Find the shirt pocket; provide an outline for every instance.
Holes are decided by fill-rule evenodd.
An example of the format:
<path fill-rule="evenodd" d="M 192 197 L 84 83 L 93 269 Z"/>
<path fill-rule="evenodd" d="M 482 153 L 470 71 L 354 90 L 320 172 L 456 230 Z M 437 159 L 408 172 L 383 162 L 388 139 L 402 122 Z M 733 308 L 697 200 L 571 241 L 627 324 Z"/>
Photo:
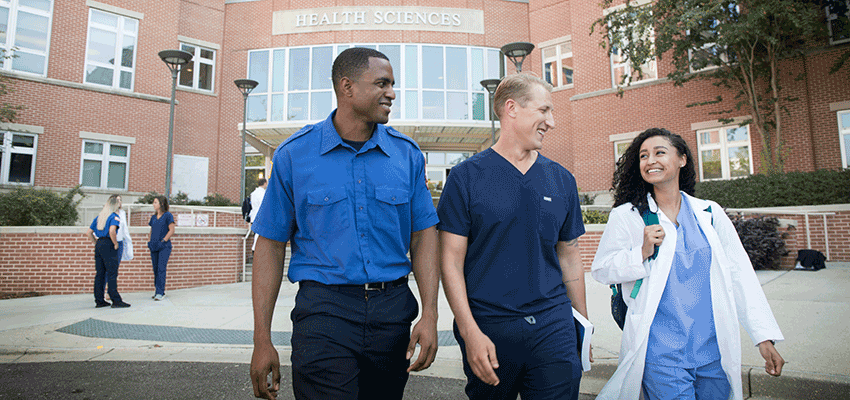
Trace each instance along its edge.
<path fill-rule="evenodd" d="M 543 243 L 554 245 L 558 242 L 561 229 L 566 219 L 567 212 L 565 199 L 557 196 L 538 195 L 538 232 Z"/>
<path fill-rule="evenodd" d="M 343 230 L 349 227 L 349 203 L 345 201 L 348 197 L 344 187 L 333 187 L 307 192 L 307 214 L 306 218 L 307 228 L 306 236 L 309 238 L 328 237 L 339 237 Z"/>
<path fill-rule="evenodd" d="M 410 230 L 410 204 L 409 191 L 401 188 L 375 187 L 375 213 L 372 219 L 376 226 L 394 233 L 404 229 Z M 403 221 L 407 226 L 401 226 Z"/>

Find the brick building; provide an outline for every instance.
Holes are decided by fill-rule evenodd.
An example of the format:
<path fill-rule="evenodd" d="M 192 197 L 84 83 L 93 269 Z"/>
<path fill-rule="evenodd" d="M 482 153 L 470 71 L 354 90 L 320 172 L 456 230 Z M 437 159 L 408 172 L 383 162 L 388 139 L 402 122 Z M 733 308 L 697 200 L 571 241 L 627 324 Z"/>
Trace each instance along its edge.
<path fill-rule="evenodd" d="M 556 131 L 546 137 L 543 153 L 573 171 L 583 191 L 606 191 L 617 153 L 638 131 L 660 125 L 684 136 L 698 156 L 701 179 L 722 179 L 759 172 L 759 139 L 746 127 L 723 125 L 711 113 L 723 106 L 685 108 L 685 104 L 715 98 L 717 89 L 703 81 L 676 88 L 664 78 L 671 67 L 659 61 L 649 78 L 627 89 L 623 98 L 617 97 L 613 73 L 624 68 L 599 47 L 600 35 L 589 35 L 591 23 L 604 14 L 597 2 L 573 0 L 382 1 L 282 0 L 0 0 L 0 45 L 17 56 L 4 61 L 0 72 L 10 77 L 16 91 L 2 100 L 26 106 L 16 124 L 3 124 L 1 191 L 22 184 L 64 190 L 80 183 L 96 205 L 113 192 L 132 198 L 151 191 L 165 192 L 171 75 L 157 54 L 160 50 L 182 48 L 195 56 L 177 81 L 172 192 L 185 191 L 194 199 L 218 192 L 235 201 L 240 193 L 240 135 L 244 100 L 232 81 L 247 77 L 261 83 L 248 98 L 247 184 L 268 170 L 272 149 L 304 124 L 323 119 L 336 106 L 329 79 L 331 62 L 337 53 L 352 45 L 373 46 L 388 55 L 394 67 L 397 95 L 390 124 L 415 139 L 426 154 L 430 179 L 440 181 L 455 162 L 490 145 L 489 97 L 478 81 L 514 72 L 514 66 L 499 56 L 498 48 L 509 42 L 532 42 L 536 47 L 522 67 L 553 82 Z M 850 43 L 847 15 L 825 17 L 824 22 L 835 28 L 831 40 L 801 57 L 784 61 L 783 86 L 801 100 L 791 104 L 784 129 L 791 155 L 785 169 L 806 171 L 847 167 L 850 160 L 850 75 L 847 68 L 830 75 L 831 64 Z M 797 72 L 807 72 L 804 80 L 795 81 Z"/>

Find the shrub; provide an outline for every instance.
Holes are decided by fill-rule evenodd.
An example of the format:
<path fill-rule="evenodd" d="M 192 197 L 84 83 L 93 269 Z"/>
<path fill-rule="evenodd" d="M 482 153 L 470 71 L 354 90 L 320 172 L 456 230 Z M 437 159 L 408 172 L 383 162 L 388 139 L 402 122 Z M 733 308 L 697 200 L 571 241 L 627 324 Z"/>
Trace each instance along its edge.
<path fill-rule="evenodd" d="M 779 221 L 776 217 L 757 216 L 745 218 L 739 215 L 729 215 L 752 264 L 754 269 L 779 269 L 781 257 L 788 254 L 785 245 L 786 234 L 779 231 Z"/>
<path fill-rule="evenodd" d="M 78 185 L 63 194 L 55 193 L 47 189 L 37 189 L 30 187 L 19 187 L 8 193 L 0 194 L 0 226 L 74 226 L 79 216 L 77 207 L 85 195 Z M 79 194 L 79 199 L 73 200 Z"/>
<path fill-rule="evenodd" d="M 584 224 L 606 224 L 608 221 L 609 213 L 607 212 L 596 210 L 582 210 L 582 216 Z"/>
<path fill-rule="evenodd" d="M 211 206 L 238 206 L 241 204 L 234 203 L 229 199 L 220 194 L 216 193 L 205 196 L 204 200 L 190 200 L 187 194 L 181 191 L 180 191 L 169 199 L 169 205 L 188 205 Z M 136 204 L 152 204 L 154 197 L 159 196 L 161 194 L 152 191 L 136 200 Z"/>
<path fill-rule="evenodd" d="M 754 175 L 747 177 L 733 180 L 698 182 L 696 186 L 696 197 L 715 201 L 723 207 L 736 208 L 749 208 L 850 203 L 850 168 L 841 170 L 820 170 L 812 172 L 792 172 L 784 174 L 762 175 Z"/>
<path fill-rule="evenodd" d="M 229 198 L 217 193 L 211 195 L 205 196 L 204 201 L 204 205 L 211 206 L 238 206 L 241 204 L 233 203 Z"/>

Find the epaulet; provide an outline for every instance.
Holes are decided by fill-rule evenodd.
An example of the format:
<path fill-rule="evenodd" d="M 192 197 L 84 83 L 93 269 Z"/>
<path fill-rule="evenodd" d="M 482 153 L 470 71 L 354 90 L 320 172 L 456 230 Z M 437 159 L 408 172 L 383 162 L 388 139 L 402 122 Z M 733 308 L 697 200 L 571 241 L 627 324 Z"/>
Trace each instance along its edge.
<path fill-rule="evenodd" d="M 386 132 L 390 135 L 407 141 L 411 144 L 418 150 L 420 149 L 418 143 L 414 140 L 408 136 L 404 134 L 389 126 L 385 126 L 386 130 Z"/>
<path fill-rule="evenodd" d="M 279 149 L 284 147 L 288 144 L 302 137 L 306 134 L 313 130 L 316 126 L 316 124 L 310 124 L 312 125 L 307 125 L 302 128 L 293 134 L 277 147 Z"/>

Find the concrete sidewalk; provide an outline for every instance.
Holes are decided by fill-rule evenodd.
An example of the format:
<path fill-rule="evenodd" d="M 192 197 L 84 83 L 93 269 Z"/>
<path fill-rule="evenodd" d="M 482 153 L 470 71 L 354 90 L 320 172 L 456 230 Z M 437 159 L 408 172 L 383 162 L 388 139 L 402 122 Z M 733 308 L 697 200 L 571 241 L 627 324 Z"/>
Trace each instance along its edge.
<path fill-rule="evenodd" d="M 249 363 L 251 355 L 252 312 L 249 282 L 170 291 L 164 301 L 154 302 L 149 292 L 121 294 L 133 306 L 127 309 L 95 308 L 91 294 L 48 296 L 0 301 L 0 363 L 30 363 L 60 361 L 136 361 Z M 787 362 L 781 378 L 773 378 L 764 373 L 763 360 L 746 333 L 742 331 L 744 387 L 745 397 L 757 398 L 818 399 L 850 399 L 850 280 L 850 263 L 829 263 L 826 269 L 817 272 L 795 271 L 759 271 L 758 276 L 786 339 L 776 346 Z M 582 381 L 582 393 L 597 394 L 615 369 L 621 333 L 611 318 L 609 306 L 610 290 L 586 275 L 590 318 L 597 328 L 593 338 L 596 363 Z M 451 334 L 452 315 L 445 297 L 440 293 L 438 330 L 441 346 L 432 367 L 416 375 L 453 379 L 465 379 L 461 365 L 461 353 Z M 289 333 L 291 329 L 290 315 L 298 285 L 283 282 L 273 322 L 274 340 L 284 364 L 289 364 Z M 411 288 L 418 294 L 414 281 Z M 461 390 L 457 398 L 465 398 Z"/>

